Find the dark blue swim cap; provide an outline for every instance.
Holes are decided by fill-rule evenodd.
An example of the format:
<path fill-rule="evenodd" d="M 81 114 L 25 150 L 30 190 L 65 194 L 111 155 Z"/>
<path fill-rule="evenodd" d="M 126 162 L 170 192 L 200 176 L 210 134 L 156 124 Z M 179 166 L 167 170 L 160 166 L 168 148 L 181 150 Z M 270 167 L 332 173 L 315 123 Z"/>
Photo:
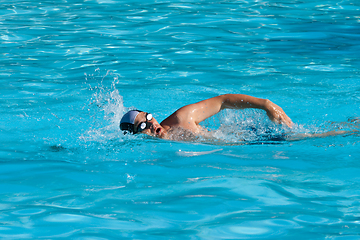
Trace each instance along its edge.
<path fill-rule="evenodd" d="M 133 134 L 135 133 L 134 124 L 136 116 L 143 111 L 137 110 L 132 110 L 128 112 L 122 117 L 122 118 L 120 122 L 120 129 L 125 132 L 123 133 L 126 134 L 126 130 L 127 131 Z"/>

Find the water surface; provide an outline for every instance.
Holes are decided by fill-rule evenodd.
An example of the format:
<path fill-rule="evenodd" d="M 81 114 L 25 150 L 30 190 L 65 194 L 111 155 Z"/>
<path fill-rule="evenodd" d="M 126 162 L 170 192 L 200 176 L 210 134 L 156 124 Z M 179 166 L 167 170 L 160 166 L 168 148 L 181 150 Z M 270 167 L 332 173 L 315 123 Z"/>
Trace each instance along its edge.
<path fill-rule="evenodd" d="M 224 93 L 240 93 L 269 99 L 282 107 L 295 123 L 294 134 L 321 133 L 333 130 L 359 130 L 360 103 L 359 68 L 360 4 L 353 1 L 156 1 L 39 1 L 2 1 L 0 12 L 0 173 L 0 237 L 6 239 L 120 239 L 355 239 L 359 239 L 360 158 L 358 133 L 322 138 L 312 138 L 295 141 L 275 141 L 258 137 L 270 129 L 275 136 L 290 130 L 270 123 L 263 111 L 226 111 L 204 122 L 204 126 L 216 132 L 217 141 L 180 142 L 155 139 L 143 136 L 123 136 L 118 128 L 119 119 L 131 107 L 150 112 L 160 121 L 182 106 Z M 253 127 L 259 130 L 258 135 L 246 130 Z M 245 141 L 239 142 L 239 133 L 243 133 Z"/>

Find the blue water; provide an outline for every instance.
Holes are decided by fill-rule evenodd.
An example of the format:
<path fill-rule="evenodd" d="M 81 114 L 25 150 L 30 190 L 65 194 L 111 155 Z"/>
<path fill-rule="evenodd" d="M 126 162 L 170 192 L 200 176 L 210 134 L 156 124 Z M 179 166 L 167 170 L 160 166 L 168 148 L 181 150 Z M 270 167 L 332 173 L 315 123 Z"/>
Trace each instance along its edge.
<path fill-rule="evenodd" d="M 82 1 L 1 1 L 0 15 L 0 235 L 2 239 L 322 239 L 360 239 L 360 139 L 358 135 L 360 110 L 360 3 L 356 1 L 321 0 L 317 1 L 118 1 L 114 0 Z M 224 93 L 240 93 L 269 99 L 282 107 L 295 123 L 292 135 L 321 133 L 341 129 L 354 132 L 336 136 L 278 141 L 264 137 L 269 130 L 275 136 L 289 132 L 286 128 L 272 124 L 263 112 L 256 110 L 227 110 L 203 123 L 215 133 L 213 141 L 176 142 L 141 136 L 123 136 L 118 128 L 119 119 L 131 107 L 150 112 L 160 121 L 182 106 Z M 257 132 L 246 130 L 256 127 Z"/>

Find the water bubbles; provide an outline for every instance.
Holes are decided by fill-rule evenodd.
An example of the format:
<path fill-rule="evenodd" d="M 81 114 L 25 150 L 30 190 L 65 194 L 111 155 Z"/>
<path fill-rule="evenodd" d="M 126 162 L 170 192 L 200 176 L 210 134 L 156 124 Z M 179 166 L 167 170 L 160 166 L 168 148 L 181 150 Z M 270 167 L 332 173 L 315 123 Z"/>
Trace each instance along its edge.
<path fill-rule="evenodd" d="M 209 136 L 215 140 L 224 143 L 234 143 L 238 144 L 241 143 L 245 144 L 254 143 L 271 143 L 285 141 L 285 135 L 286 127 L 272 123 L 263 111 L 252 109 L 246 109 L 244 110 L 224 110 L 219 114 L 204 122 L 204 126 L 210 130 Z"/>
<path fill-rule="evenodd" d="M 121 142 L 119 127 L 120 118 L 126 110 L 123 104 L 123 99 L 116 87 L 116 83 L 119 79 L 117 75 L 111 70 L 107 70 L 105 74 L 102 73 L 100 68 L 95 69 L 95 74 L 85 74 L 88 85 L 88 89 L 92 92 L 91 98 L 89 99 L 86 107 L 83 107 L 88 111 L 89 124 L 88 129 L 78 138 L 81 144 L 97 146 L 98 149 L 100 144 L 104 149 L 111 148 L 111 145 Z"/>
<path fill-rule="evenodd" d="M 134 180 L 136 176 L 134 175 L 133 175 L 126 173 L 126 177 L 127 183 L 128 184 L 134 181 Z"/>

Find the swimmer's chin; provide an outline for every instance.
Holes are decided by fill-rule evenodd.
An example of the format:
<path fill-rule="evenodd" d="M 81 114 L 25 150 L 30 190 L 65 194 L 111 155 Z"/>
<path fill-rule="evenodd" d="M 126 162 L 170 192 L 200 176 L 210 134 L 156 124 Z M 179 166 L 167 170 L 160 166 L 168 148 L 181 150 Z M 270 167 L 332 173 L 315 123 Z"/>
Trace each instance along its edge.
<path fill-rule="evenodd" d="M 165 132 L 161 132 L 157 135 L 155 137 L 163 139 L 169 139 L 169 134 L 168 133 L 164 131 Z"/>
<path fill-rule="evenodd" d="M 157 138 L 165 139 L 169 139 L 169 136 L 166 130 L 159 128 L 158 130 L 153 133 L 148 134 L 149 136 Z"/>

